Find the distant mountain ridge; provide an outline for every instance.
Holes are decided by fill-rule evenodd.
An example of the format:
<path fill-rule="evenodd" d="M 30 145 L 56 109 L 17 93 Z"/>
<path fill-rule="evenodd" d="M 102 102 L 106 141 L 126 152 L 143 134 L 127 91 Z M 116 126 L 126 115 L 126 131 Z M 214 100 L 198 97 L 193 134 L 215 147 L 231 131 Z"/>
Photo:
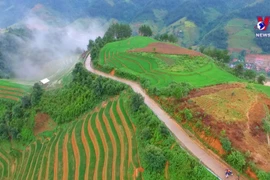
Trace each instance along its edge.
<path fill-rule="evenodd" d="M 56 12 L 57 16 L 68 21 L 73 21 L 79 18 L 92 17 L 102 18 L 108 21 L 113 19 L 121 22 L 130 23 L 135 30 L 141 24 L 146 23 L 150 25 L 155 33 L 173 33 L 178 36 L 180 44 L 187 47 L 195 45 L 200 45 L 213 46 L 224 49 L 229 48 L 241 48 L 242 45 L 230 40 L 230 38 L 235 38 L 234 33 L 232 36 L 230 29 L 234 27 L 226 28 L 226 25 L 237 18 L 253 21 L 245 27 L 241 27 L 243 30 L 248 29 L 249 32 L 246 35 L 249 41 L 247 44 L 251 45 L 250 51 L 254 50 L 259 52 L 264 51 L 269 51 L 260 47 L 262 43 L 258 42 L 254 39 L 252 34 L 254 23 L 256 23 L 256 16 L 261 15 L 263 16 L 270 12 L 270 2 L 263 0 L 240 0 L 236 1 L 232 0 L 204 0 L 203 2 L 200 0 L 119 0 L 90 0 L 70 1 L 60 0 L 56 1 L 50 0 L 24 0 L 23 3 L 19 0 L 8 1 L 4 0 L 0 3 L 0 27 L 4 28 L 17 22 L 21 19 L 38 4 L 40 4 Z M 240 40 L 246 36 L 241 36 L 242 32 L 239 32 L 240 36 L 236 35 Z M 192 27 L 188 26 L 193 23 Z"/>

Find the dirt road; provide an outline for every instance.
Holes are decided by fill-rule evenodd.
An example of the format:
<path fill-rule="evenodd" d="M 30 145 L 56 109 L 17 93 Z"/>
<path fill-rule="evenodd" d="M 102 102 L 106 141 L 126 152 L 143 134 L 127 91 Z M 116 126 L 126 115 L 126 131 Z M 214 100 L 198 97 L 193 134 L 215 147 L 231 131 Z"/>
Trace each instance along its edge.
<path fill-rule="evenodd" d="M 225 169 L 229 166 L 224 163 L 221 159 L 212 153 L 207 149 L 204 148 L 200 143 L 196 141 L 185 132 L 180 125 L 177 124 L 175 120 L 174 120 L 162 109 L 160 107 L 156 102 L 149 97 L 139 84 L 132 81 L 113 76 L 94 69 L 91 66 L 91 59 L 89 55 L 85 62 L 85 66 L 87 70 L 95 74 L 115 80 L 126 84 L 130 86 L 135 92 L 140 94 L 144 97 L 144 101 L 147 106 L 153 111 L 160 120 L 164 122 L 166 126 L 167 126 L 177 139 L 181 146 L 185 148 L 192 154 L 196 157 L 209 169 L 220 179 L 225 179 Z M 237 172 L 233 171 L 235 175 L 227 179 L 233 180 L 237 178 Z M 246 178 L 240 177 L 241 180 Z"/>

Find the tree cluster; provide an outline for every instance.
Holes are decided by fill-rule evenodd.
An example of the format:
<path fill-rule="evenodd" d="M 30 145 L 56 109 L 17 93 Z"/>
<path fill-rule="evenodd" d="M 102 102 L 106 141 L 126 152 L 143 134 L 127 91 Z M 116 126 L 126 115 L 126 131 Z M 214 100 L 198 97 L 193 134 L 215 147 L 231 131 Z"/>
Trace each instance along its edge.
<path fill-rule="evenodd" d="M 168 34 L 167 33 L 163 34 L 155 36 L 155 39 L 159 41 L 169 42 L 174 43 L 178 42 L 178 40 L 176 36 L 172 34 Z"/>
<path fill-rule="evenodd" d="M 230 56 L 228 50 L 222 50 L 214 48 L 206 48 L 203 46 L 200 47 L 200 52 L 205 54 L 213 58 L 214 60 L 219 61 L 225 63 L 229 63 L 230 59 Z"/>
<path fill-rule="evenodd" d="M 119 40 L 127 38 L 131 36 L 132 35 L 132 31 L 130 26 L 127 24 L 122 24 L 116 23 L 114 24 L 113 24 L 109 27 L 104 36 L 104 38 L 110 41 L 117 40 Z"/>
<path fill-rule="evenodd" d="M 243 64 L 238 64 L 234 67 L 233 71 L 236 76 L 241 78 L 244 79 L 254 82 L 257 74 L 256 73 L 255 71 L 247 69 L 244 69 L 244 68 Z"/>
<path fill-rule="evenodd" d="M 146 25 L 142 25 L 139 29 L 139 34 L 143 36 L 152 36 L 153 32 L 152 34 L 152 31 L 150 27 Z"/>
<path fill-rule="evenodd" d="M 23 141 L 26 141 L 31 140 L 32 136 L 33 138 L 34 117 L 35 113 L 33 107 L 37 105 L 40 101 L 40 99 L 43 93 L 43 90 L 41 86 L 37 83 L 33 86 L 32 93 L 21 98 L 22 99 L 18 102 L 14 102 L 7 100 L 0 100 L 2 104 L 5 108 L 5 110 L 0 116 L 0 139 L 12 140 L 13 139 L 19 139 Z"/>

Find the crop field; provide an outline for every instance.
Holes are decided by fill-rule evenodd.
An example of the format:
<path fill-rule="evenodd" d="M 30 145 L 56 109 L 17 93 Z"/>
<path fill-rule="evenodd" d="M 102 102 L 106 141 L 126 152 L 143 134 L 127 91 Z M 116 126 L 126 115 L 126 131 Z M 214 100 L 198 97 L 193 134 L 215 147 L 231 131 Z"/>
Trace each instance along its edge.
<path fill-rule="evenodd" d="M 10 82 L 6 80 L 0 80 L 0 99 L 6 99 L 18 101 L 21 97 L 30 92 L 30 86 L 23 85 Z"/>
<path fill-rule="evenodd" d="M 188 82 L 196 87 L 201 87 L 216 84 L 239 81 L 236 77 L 218 68 L 210 58 L 202 56 L 197 52 L 178 47 L 177 56 L 175 53 L 177 46 L 165 43 L 156 43 L 156 41 L 150 38 L 142 37 L 133 37 L 126 40 L 107 44 L 101 51 L 100 54 L 99 64 L 104 65 L 108 65 L 114 68 L 116 72 L 119 70 L 128 72 L 142 78 L 147 78 L 152 86 L 161 87 L 165 87 L 172 82 Z M 169 50 L 166 54 L 155 53 L 156 50 L 152 43 L 158 44 L 157 48 L 160 48 L 160 44 L 162 44 L 166 50 L 166 46 L 174 46 L 174 53 L 171 55 Z M 140 49 L 140 52 L 130 52 L 132 51 L 136 51 L 137 48 L 142 48 L 147 47 L 148 45 L 152 47 L 153 51 L 148 53 L 144 52 Z"/>
<path fill-rule="evenodd" d="M 103 103 L 99 109 L 85 115 L 82 120 L 75 121 L 67 125 L 61 126 L 49 135 L 45 135 L 38 136 L 36 140 L 19 153 L 19 158 L 13 158 L 7 150 L 0 149 L 0 179 L 25 179 L 29 180 L 48 179 L 133 179 L 141 179 L 141 175 L 135 173 L 140 166 L 135 135 L 135 128 L 125 110 L 122 98 Z"/>

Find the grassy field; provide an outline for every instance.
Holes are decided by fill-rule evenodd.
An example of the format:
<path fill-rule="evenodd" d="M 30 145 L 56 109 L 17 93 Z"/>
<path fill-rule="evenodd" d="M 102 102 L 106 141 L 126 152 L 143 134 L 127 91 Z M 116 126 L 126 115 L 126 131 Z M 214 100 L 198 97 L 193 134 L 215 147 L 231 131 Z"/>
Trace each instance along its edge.
<path fill-rule="evenodd" d="M 156 42 L 153 39 L 144 37 L 133 37 L 126 40 L 121 41 L 107 44 L 102 50 L 101 49 L 99 63 L 102 65 L 109 65 L 113 67 L 117 70 L 125 71 L 135 75 L 139 77 L 147 78 L 152 86 L 161 87 L 166 87 L 169 83 L 173 82 L 188 82 L 196 87 L 201 87 L 215 84 L 224 83 L 235 81 L 238 81 L 238 79 L 232 75 L 220 69 L 215 65 L 213 61 L 206 57 L 191 57 L 184 55 L 164 55 L 149 53 L 132 53 L 127 50 L 144 47 L 151 43 Z"/>
<path fill-rule="evenodd" d="M 11 156 L 9 150 L 0 149 L 0 179 L 63 179 L 74 179 L 75 176 L 79 179 L 137 179 L 132 177 L 136 169 L 140 167 L 137 151 L 136 139 L 133 138 L 135 131 L 133 125 L 122 104 L 121 98 L 120 100 L 111 101 L 104 103 L 100 109 L 85 115 L 82 120 L 74 121 L 67 125 L 60 127 L 53 133 L 49 136 L 45 134 L 38 136 L 36 141 L 27 146 L 20 154 L 20 158 L 15 158 Z M 137 178 L 140 179 L 140 174 Z"/>
<path fill-rule="evenodd" d="M 0 80 L 0 99 L 8 99 L 17 101 L 23 96 L 28 93 L 29 93 L 31 87 L 29 86 L 24 85 L 11 82 L 7 80 Z"/>

